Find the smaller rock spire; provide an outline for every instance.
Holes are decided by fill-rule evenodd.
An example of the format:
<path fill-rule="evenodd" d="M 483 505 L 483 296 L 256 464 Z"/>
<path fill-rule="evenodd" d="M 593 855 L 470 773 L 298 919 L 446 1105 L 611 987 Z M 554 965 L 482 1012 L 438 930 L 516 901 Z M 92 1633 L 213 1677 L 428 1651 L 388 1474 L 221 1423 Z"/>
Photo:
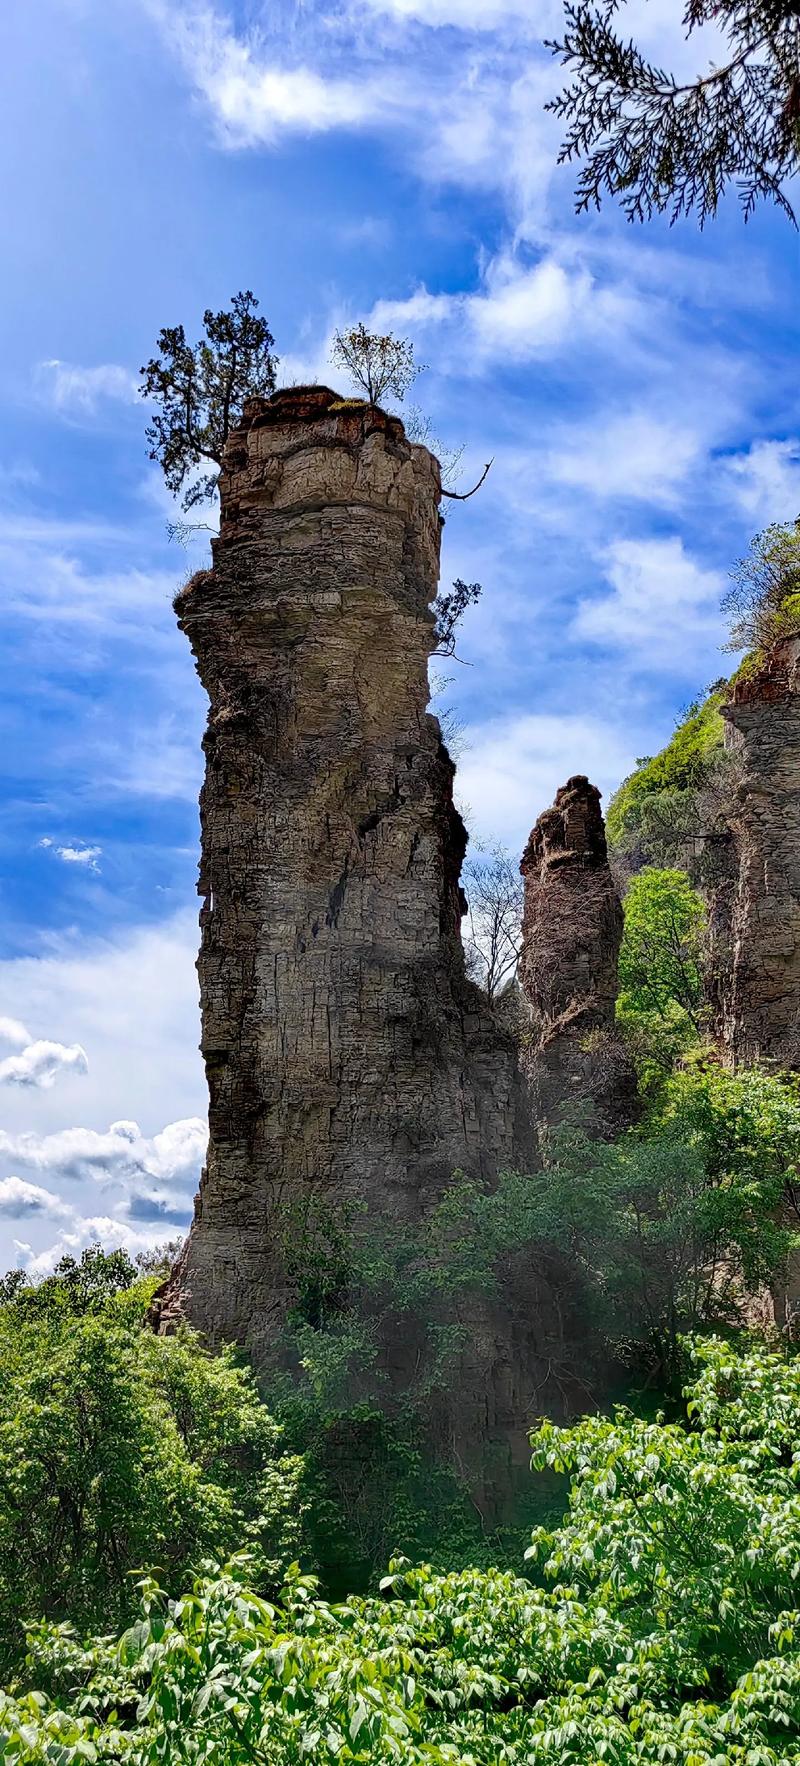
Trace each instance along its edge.
<path fill-rule="evenodd" d="M 579 1114 L 588 1130 L 610 1137 L 630 1121 L 635 1103 L 635 1078 L 632 1065 L 615 1028 L 615 1011 L 623 920 L 620 899 L 610 870 L 599 790 L 583 775 L 575 775 L 557 791 L 554 804 L 536 822 L 520 863 L 525 886 L 520 982 L 530 1015 L 523 1056 L 538 1122 L 553 1125 L 569 1114 Z"/>

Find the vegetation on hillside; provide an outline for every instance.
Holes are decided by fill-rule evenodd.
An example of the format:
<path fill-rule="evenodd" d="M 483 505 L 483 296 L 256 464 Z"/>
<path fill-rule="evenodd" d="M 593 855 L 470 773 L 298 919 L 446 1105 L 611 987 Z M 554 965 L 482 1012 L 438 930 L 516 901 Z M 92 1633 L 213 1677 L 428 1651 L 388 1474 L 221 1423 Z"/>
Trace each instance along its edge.
<path fill-rule="evenodd" d="M 723 753 L 724 723 L 719 709 L 725 698 L 726 682 L 717 682 L 705 699 L 693 702 L 664 749 L 654 756 L 644 758 L 611 798 L 606 813 L 606 827 L 610 850 L 616 855 L 662 863 L 681 841 L 690 840 L 698 832 L 697 793 L 708 782 Z"/>
<path fill-rule="evenodd" d="M 489 1569 L 443 1573 L 394 1561 L 377 1595 L 331 1606 L 295 1570 L 277 1602 L 264 1601 L 252 1589 L 246 1557 L 203 1573 L 180 1600 L 169 1599 L 153 1578 L 142 1579 L 140 1616 L 121 1638 L 82 1645 L 72 1628 L 40 1622 L 30 1630 L 25 1670 L 0 1703 L 0 1758 L 19 1766 L 77 1766 L 78 1761 L 273 1766 L 304 1762 L 426 1762 L 428 1766 L 592 1766 L 598 1761 L 770 1766 L 800 1757 L 800 1503 L 800 1363 L 754 1346 L 742 1352 L 713 1337 L 686 1348 L 691 1367 L 684 1419 L 643 1421 L 623 1408 L 566 1429 L 544 1422 L 533 1437 L 533 1467 L 571 1475 L 569 1503 L 562 1524 L 533 1532 L 527 1577 Z"/>

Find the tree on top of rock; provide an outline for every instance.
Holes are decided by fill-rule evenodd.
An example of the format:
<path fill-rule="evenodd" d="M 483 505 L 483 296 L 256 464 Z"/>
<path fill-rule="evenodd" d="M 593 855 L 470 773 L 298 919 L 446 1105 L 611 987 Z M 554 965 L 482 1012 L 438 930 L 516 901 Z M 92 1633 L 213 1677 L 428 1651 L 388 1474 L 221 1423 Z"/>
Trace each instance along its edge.
<path fill-rule="evenodd" d="M 160 463 L 168 489 L 176 496 L 182 493 L 182 507 L 187 511 L 214 497 L 225 441 L 241 417 L 244 401 L 251 396 L 269 396 L 275 389 L 276 358 L 273 353 L 274 338 L 265 319 L 257 314 L 258 301 L 249 289 L 232 297 L 230 310 L 204 313 L 205 336 L 191 346 L 181 325 L 160 330 L 156 354 L 142 368 L 141 395 L 157 407 L 146 431 L 150 458 Z M 216 469 L 194 474 L 208 462 Z"/>
<path fill-rule="evenodd" d="M 415 362 L 413 344 L 406 338 L 400 338 L 391 333 L 383 334 L 369 331 L 363 321 L 356 326 L 335 332 L 331 354 L 332 361 L 347 372 L 362 391 L 371 405 L 379 405 L 388 393 L 401 401 L 423 368 Z"/>

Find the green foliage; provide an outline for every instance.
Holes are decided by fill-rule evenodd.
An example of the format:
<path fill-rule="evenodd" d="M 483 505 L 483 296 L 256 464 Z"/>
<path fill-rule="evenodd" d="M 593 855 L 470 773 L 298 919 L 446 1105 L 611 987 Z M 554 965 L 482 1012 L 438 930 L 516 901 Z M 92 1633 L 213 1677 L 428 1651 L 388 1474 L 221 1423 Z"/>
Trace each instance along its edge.
<path fill-rule="evenodd" d="M 714 1339 L 694 1346 L 685 1424 L 640 1420 L 623 1409 L 564 1430 L 545 1422 L 534 1437 L 533 1468 L 572 1474 L 568 1511 L 559 1527 L 535 1530 L 529 1555 L 538 1583 L 494 1569 L 442 1573 L 396 1560 L 382 1583 L 381 1596 L 330 1605 L 294 1570 L 278 1603 L 263 1601 L 248 1588 L 246 1559 L 200 1576 L 190 1594 L 169 1602 L 151 1579 L 143 1583 L 140 1618 L 120 1639 L 81 1646 L 69 1629 L 40 1623 L 31 1630 L 25 1685 L 0 1699 L 0 1758 L 15 1766 L 75 1766 L 82 1760 L 178 1766 L 263 1766 L 421 1763 L 432 1766 L 662 1766 L 773 1766 L 800 1758 L 800 1364 L 754 1347 L 740 1357 L 730 1345 Z"/>
<path fill-rule="evenodd" d="M 681 838 L 697 831 L 693 808 L 696 792 L 709 780 L 723 753 L 724 723 L 719 709 L 726 696 L 727 682 L 717 683 L 704 701 L 693 704 L 662 752 L 643 761 L 618 789 L 610 801 L 606 815 L 606 829 L 610 847 L 615 853 L 636 855 L 643 845 L 647 857 L 652 854 L 647 837 L 662 845 L 652 856 L 665 857 L 664 844 L 669 845 L 670 825 Z"/>
<path fill-rule="evenodd" d="M 541 1222 L 551 1244 L 580 1276 L 595 1354 L 611 1346 L 616 1353 L 669 1386 L 679 1368 L 680 1333 L 715 1326 L 738 1327 L 746 1321 L 749 1297 L 762 1290 L 800 1239 L 776 1219 L 780 1201 L 794 1181 L 800 1149 L 800 1103 L 796 1084 L 754 1072 L 733 1075 L 700 1063 L 664 1080 L 643 1124 L 615 1144 L 592 1143 L 578 1130 L 563 1130 L 552 1137 L 547 1166 L 551 1220 Z"/>
<path fill-rule="evenodd" d="M 160 330 L 156 355 L 142 366 L 141 396 L 157 407 L 146 431 L 150 458 L 161 465 L 167 488 L 177 497 L 183 491 L 182 506 L 187 511 L 214 496 L 222 454 L 229 432 L 241 418 L 244 401 L 251 396 L 267 396 L 275 390 L 276 359 L 272 352 L 274 340 L 266 320 L 257 315 L 258 301 L 249 289 L 233 296 L 230 309 L 215 313 L 208 308 L 203 315 L 205 334 L 195 345 L 188 345 L 183 325 Z M 215 469 L 195 477 L 196 470 L 210 461 Z"/>
<path fill-rule="evenodd" d="M 75 1266 L 5 1305 L 0 1313 L 0 1651 L 13 1655 L 23 1622 L 36 1612 L 88 1626 L 118 1624 L 130 1608 L 133 1592 L 129 1574 L 137 1568 L 158 1565 L 173 1590 L 209 1552 L 221 1556 L 249 1542 L 261 1584 L 271 1586 L 297 1548 L 302 1510 L 299 1460 L 282 1452 L 280 1432 L 259 1398 L 252 1379 L 228 1350 L 212 1358 L 190 1331 L 162 1340 L 141 1326 L 142 1305 L 152 1288 L 152 1279 L 111 1291 L 100 1304 L 97 1258 L 81 1273 Z M 111 1256 L 98 1273 L 110 1281 Z"/>
<path fill-rule="evenodd" d="M 643 1090 L 647 1091 L 654 1078 L 664 1074 L 699 1038 L 703 1024 L 703 952 L 708 920 L 702 898 L 692 887 L 685 872 L 648 866 L 632 877 L 624 898 L 624 932 L 620 951 L 617 1019 L 636 1061 Z"/>

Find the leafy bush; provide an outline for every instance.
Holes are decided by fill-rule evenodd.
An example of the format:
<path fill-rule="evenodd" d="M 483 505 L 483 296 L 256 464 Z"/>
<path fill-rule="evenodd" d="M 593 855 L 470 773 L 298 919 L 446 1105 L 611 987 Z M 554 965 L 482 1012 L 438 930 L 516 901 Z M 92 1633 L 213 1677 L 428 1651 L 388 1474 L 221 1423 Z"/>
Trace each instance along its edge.
<path fill-rule="evenodd" d="M 600 1760 L 642 1766 L 675 1760 L 686 1766 L 772 1766 L 800 1758 L 800 1499 L 800 1364 L 754 1347 L 743 1356 L 715 1338 L 693 1347 L 694 1377 L 687 1390 L 689 1425 L 641 1421 L 623 1409 L 564 1430 L 545 1423 L 534 1438 L 534 1468 L 562 1468 L 573 1476 L 564 1524 L 535 1532 L 529 1557 L 539 1583 L 495 1570 L 442 1574 L 396 1561 L 382 1584 L 382 1597 L 328 1605 L 294 1572 L 278 1605 L 261 1600 L 248 1587 L 245 1560 L 200 1577 L 190 1595 L 170 1602 L 151 1580 L 143 1583 L 141 1617 L 116 1645 L 105 1639 L 83 1648 L 69 1629 L 41 1623 L 30 1632 L 26 1684 L 0 1700 L 0 1758 L 19 1766 L 74 1766 L 83 1761 L 223 1766 L 399 1762 L 446 1766 L 592 1766 Z"/>
<path fill-rule="evenodd" d="M 163 1340 L 141 1327 L 142 1303 L 153 1282 L 109 1292 L 101 1306 L 97 1289 L 113 1281 L 113 1261 L 100 1252 L 93 1262 L 94 1285 L 73 1273 L 22 1293 L 0 1309 L 0 1658 L 14 1654 L 24 1621 L 37 1613 L 87 1626 L 118 1625 L 132 1606 L 131 1571 L 157 1565 L 174 1591 L 208 1553 L 224 1556 L 241 1543 L 249 1544 L 260 1586 L 272 1587 L 299 1546 L 301 1461 L 282 1452 L 280 1430 L 260 1400 L 251 1375 L 237 1364 L 230 1350 L 212 1358 L 191 1331 Z"/>

